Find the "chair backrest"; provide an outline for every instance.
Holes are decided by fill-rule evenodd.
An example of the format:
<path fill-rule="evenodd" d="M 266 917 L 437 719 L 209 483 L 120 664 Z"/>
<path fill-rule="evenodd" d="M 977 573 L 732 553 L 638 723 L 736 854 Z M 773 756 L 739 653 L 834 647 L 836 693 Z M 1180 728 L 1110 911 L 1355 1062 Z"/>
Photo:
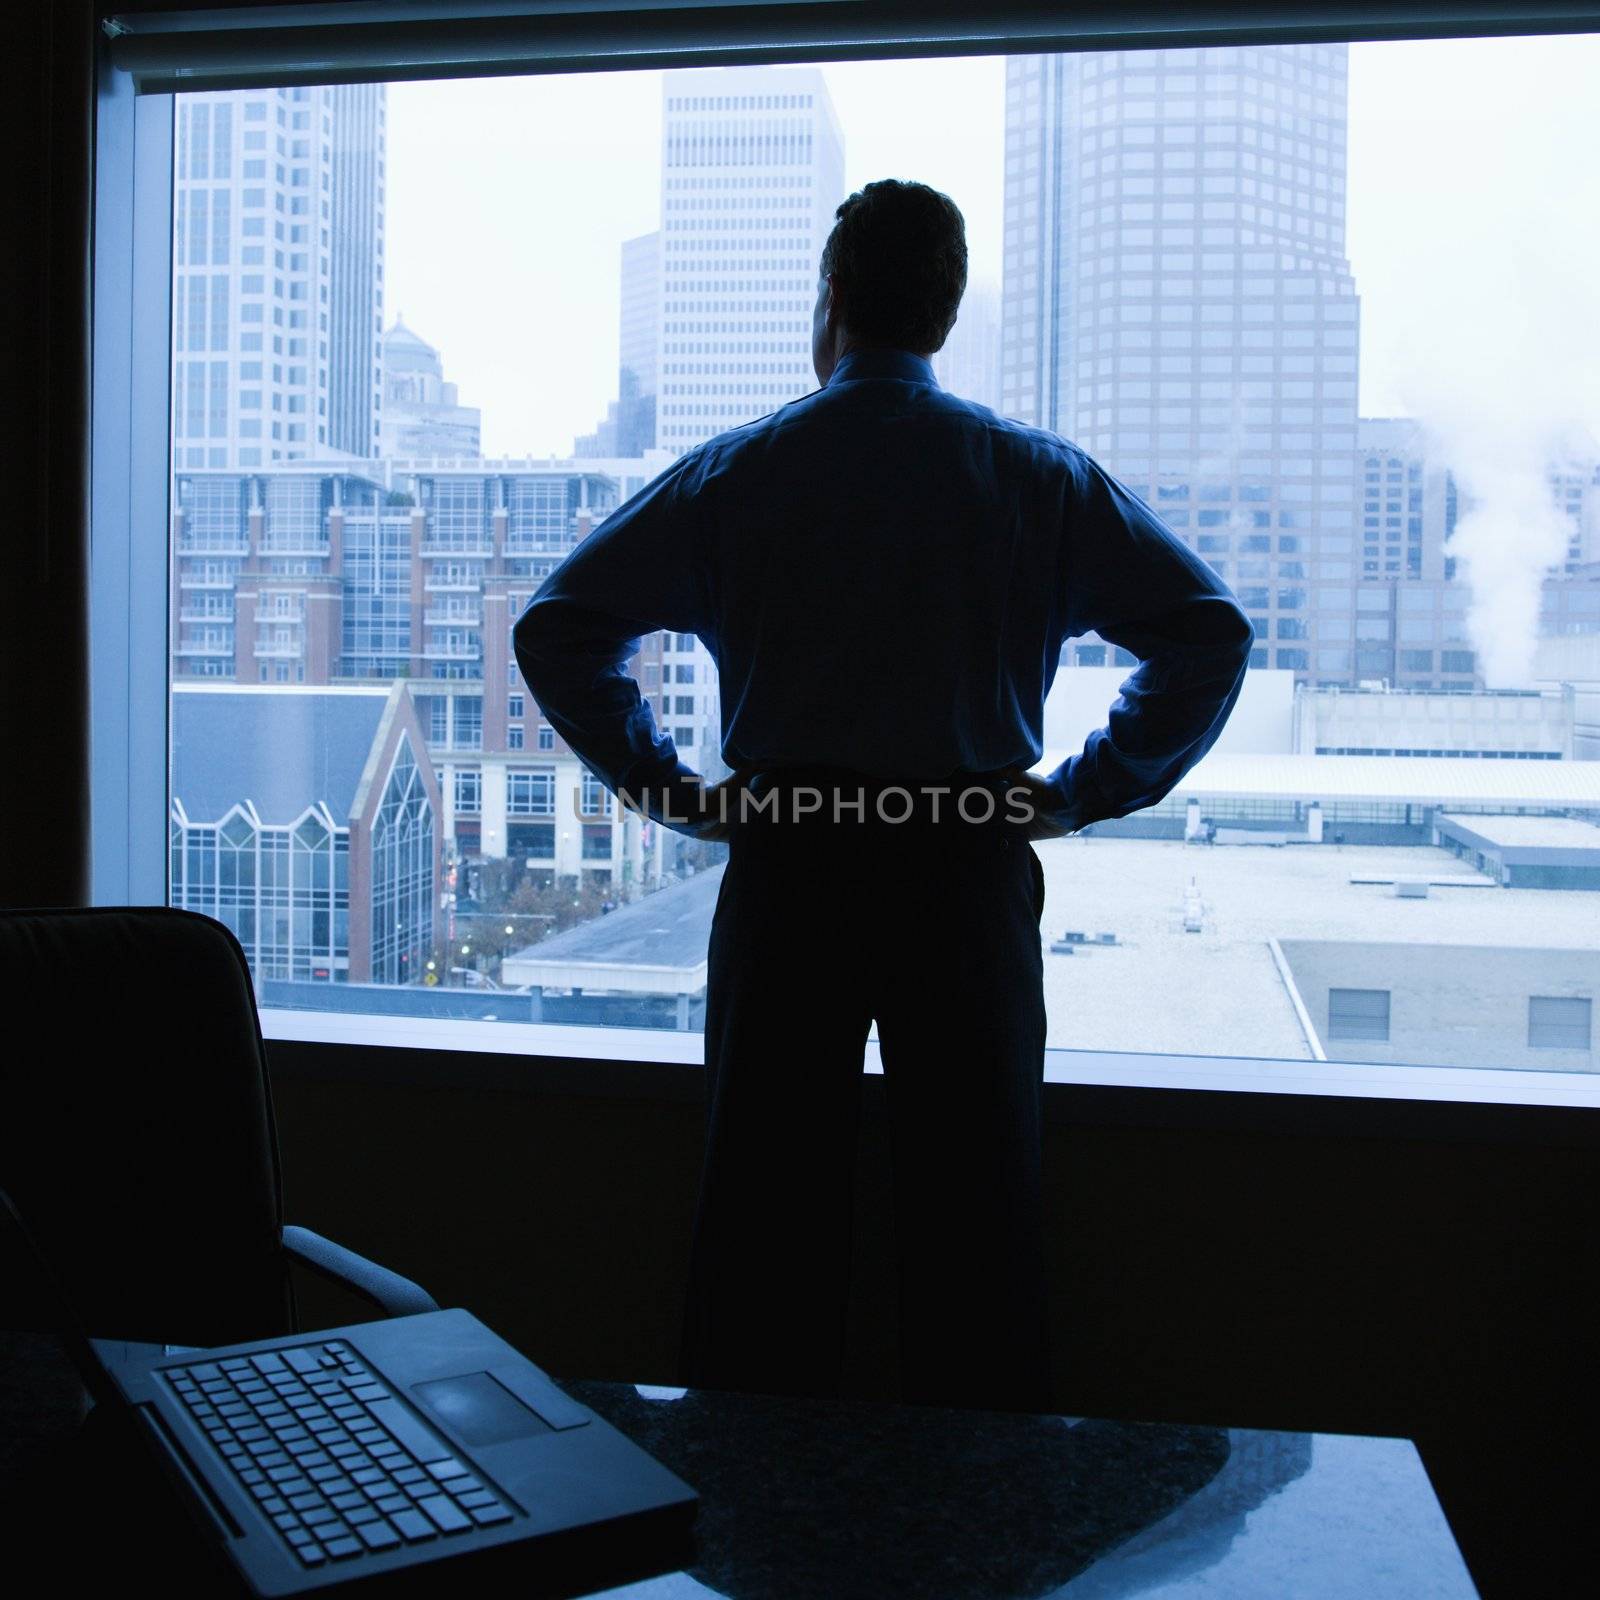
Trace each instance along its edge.
<path fill-rule="evenodd" d="M 248 966 L 238 943 L 224 925 L 192 912 L 159 907 L 0 911 L 0 984 L 8 1041 L 0 1057 L 0 1182 L 91 1336 L 200 1345 L 274 1336 L 292 1329 L 292 1309 L 282 1248 L 280 1181 L 265 1057 Z"/>

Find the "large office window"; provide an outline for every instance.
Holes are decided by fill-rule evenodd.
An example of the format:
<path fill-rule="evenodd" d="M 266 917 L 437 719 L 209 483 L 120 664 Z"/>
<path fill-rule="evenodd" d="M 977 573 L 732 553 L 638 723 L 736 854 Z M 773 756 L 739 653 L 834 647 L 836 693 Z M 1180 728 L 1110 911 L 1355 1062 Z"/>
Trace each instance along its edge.
<path fill-rule="evenodd" d="M 1587 603 L 1600 550 L 1600 451 L 1570 380 L 1600 364 L 1588 266 L 1600 249 L 1583 152 L 1600 140 L 1600 38 L 1124 49 L 1050 54 L 192 90 L 172 97 L 171 208 L 170 896 L 227 918 L 286 1008 L 298 983 L 345 983 L 364 1015 L 427 1004 L 411 991 L 497 986 L 496 1022 L 582 1020 L 603 1055 L 606 1023 L 638 1026 L 644 973 L 672 970 L 657 1010 L 693 1027 L 679 968 L 708 931 L 724 857 L 609 802 L 545 722 L 524 750 L 510 627 L 555 563 L 685 450 L 806 394 L 817 259 L 840 199 L 877 175 L 917 176 L 951 193 L 968 218 L 971 284 L 934 372 L 946 388 L 1089 450 L 1235 586 L 1256 624 L 1259 652 L 1229 731 L 1168 799 L 1144 814 L 1037 847 L 1048 886 L 1043 938 L 1051 1048 L 1086 1052 L 1592 1071 L 1593 930 L 1600 907 L 1600 749 L 1573 683 L 1600 681 L 1600 611 Z M 649 637 L 632 670 L 688 760 L 720 778 L 720 684 L 702 640 Z M 1043 764 L 1055 765 L 1104 720 L 1131 658 L 1095 637 L 1067 641 L 1045 716 Z"/>

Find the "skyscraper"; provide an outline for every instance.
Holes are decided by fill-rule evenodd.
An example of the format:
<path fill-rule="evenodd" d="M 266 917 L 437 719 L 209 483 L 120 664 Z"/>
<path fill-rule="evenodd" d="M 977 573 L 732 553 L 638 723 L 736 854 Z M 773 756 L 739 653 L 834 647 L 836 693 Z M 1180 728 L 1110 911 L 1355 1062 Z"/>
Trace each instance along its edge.
<path fill-rule="evenodd" d="M 621 303 L 619 349 L 619 393 L 615 455 L 627 457 L 638 456 L 654 446 L 661 301 L 661 234 L 658 230 L 623 242 L 621 249 Z"/>
<path fill-rule="evenodd" d="M 823 75 L 815 68 L 719 68 L 674 72 L 664 77 L 660 332 L 656 442 L 677 456 L 713 435 L 767 413 L 816 387 L 809 357 L 809 336 L 820 252 L 843 194 L 843 140 Z"/>
<path fill-rule="evenodd" d="M 655 447 L 656 376 L 661 313 L 660 236 L 659 230 L 624 241 L 621 247 L 618 394 L 593 434 L 577 437 L 572 451 L 575 457 L 636 458 Z"/>
<path fill-rule="evenodd" d="M 173 448 L 177 467 L 250 467 L 333 452 L 368 458 L 376 451 L 380 384 L 378 340 L 381 329 L 385 89 L 377 85 L 275 88 L 185 95 L 178 97 L 175 166 Z"/>
<path fill-rule="evenodd" d="M 933 366 L 939 385 L 961 397 L 999 411 L 1000 407 L 1000 293 L 993 283 L 971 282 L 962 298 L 957 319 L 943 348 L 934 355 Z"/>
<path fill-rule="evenodd" d="M 376 454 L 381 404 L 381 357 L 384 215 L 385 89 L 377 83 L 328 87 L 331 169 L 329 279 L 329 389 L 328 444 L 332 449 L 363 457 Z"/>
<path fill-rule="evenodd" d="M 1358 300 L 1344 251 L 1347 48 L 1340 44 L 1015 57 L 1008 61 L 1004 241 L 1002 410 L 1072 438 L 1122 479 L 1232 582 L 1258 630 L 1254 664 L 1288 668 L 1310 681 L 1347 682 L 1354 671 L 1347 623 L 1325 644 L 1317 639 L 1314 587 L 1348 590 L 1357 578 L 1354 538 Z"/>

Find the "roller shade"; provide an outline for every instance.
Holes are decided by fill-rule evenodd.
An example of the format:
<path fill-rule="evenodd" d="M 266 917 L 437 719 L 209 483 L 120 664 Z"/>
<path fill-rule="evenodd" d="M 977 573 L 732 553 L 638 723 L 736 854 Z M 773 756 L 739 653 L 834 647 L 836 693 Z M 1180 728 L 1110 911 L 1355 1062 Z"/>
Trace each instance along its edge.
<path fill-rule="evenodd" d="M 884 57 L 1543 33 L 1600 30 L 1600 7 L 1591 0 L 1536 0 L 1532 3 L 1361 3 L 1107 4 L 1074 7 L 1059 0 L 668 0 L 471 0 L 461 5 L 354 0 L 350 3 L 178 11 L 124 9 L 102 19 L 111 65 L 130 74 L 140 93 L 275 85 Z"/>

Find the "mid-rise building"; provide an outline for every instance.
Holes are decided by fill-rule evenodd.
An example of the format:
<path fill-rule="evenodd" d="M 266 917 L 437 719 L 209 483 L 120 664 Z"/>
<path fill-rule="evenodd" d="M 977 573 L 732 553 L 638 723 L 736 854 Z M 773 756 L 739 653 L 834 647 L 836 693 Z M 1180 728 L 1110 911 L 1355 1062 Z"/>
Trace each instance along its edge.
<path fill-rule="evenodd" d="M 457 384 L 444 379 L 441 354 L 398 318 L 382 337 L 382 402 L 378 453 L 384 457 L 468 459 L 481 455 L 481 414 L 478 408 L 460 405 Z"/>
<path fill-rule="evenodd" d="M 664 76 L 658 387 L 655 442 L 675 457 L 720 432 L 765 415 L 816 387 L 809 351 L 820 254 L 844 194 L 843 140 L 825 80 L 816 68 L 739 67 L 678 71 Z"/>
<path fill-rule="evenodd" d="M 1429 458 L 1425 433 L 1416 418 L 1360 418 L 1358 428 L 1359 513 L 1362 581 L 1384 579 L 1435 580 L 1454 575 L 1452 559 L 1444 548 L 1453 531 L 1460 507 L 1454 478 L 1440 463 Z"/>
<path fill-rule="evenodd" d="M 1254 665 L 1285 668 L 1308 680 L 1350 681 L 1349 643 L 1323 644 L 1313 597 L 1319 588 L 1349 589 L 1357 579 L 1354 515 L 1359 302 L 1345 253 L 1347 47 L 1321 44 L 1012 57 L 1007 66 L 1001 410 L 1075 440 L 1141 496 L 1237 589 L 1258 631 Z"/>
<path fill-rule="evenodd" d="M 546 575 L 620 503 L 669 463 L 663 452 L 604 462 L 506 460 L 291 464 L 249 473 L 204 470 L 176 475 L 172 637 L 175 679 L 258 686 L 407 685 L 439 789 L 439 835 L 452 857 L 515 858 L 535 872 L 607 883 L 625 900 L 676 868 L 678 837 L 618 808 L 541 716 L 519 675 L 510 628 Z M 694 635 L 647 635 L 633 669 L 659 720 L 688 759 L 712 781 L 720 776 L 720 714 L 714 661 Z"/>
<path fill-rule="evenodd" d="M 1570 565 L 1565 572 L 1544 584 L 1540 629 L 1541 639 L 1535 653 L 1534 682 L 1547 679 L 1554 675 L 1565 675 L 1569 680 L 1592 683 L 1600 681 L 1600 560 Z"/>
<path fill-rule="evenodd" d="M 421 982 L 433 949 L 441 872 L 441 794 L 407 688 L 397 683 L 386 687 L 267 688 L 232 684 L 176 684 L 172 696 L 172 792 L 170 822 L 170 903 L 221 920 L 239 938 L 255 978 L 393 984 Z"/>
<path fill-rule="evenodd" d="M 1591 458 L 1586 460 L 1569 460 L 1556 467 L 1551 474 L 1551 486 L 1558 505 L 1569 522 L 1568 541 L 1564 564 L 1564 571 L 1575 575 L 1600 563 L 1600 459 Z"/>
<path fill-rule="evenodd" d="M 1354 585 L 1316 585 L 1312 601 L 1319 643 L 1317 682 L 1379 683 L 1408 689 L 1465 691 L 1483 688 L 1483 641 L 1473 639 L 1468 617 L 1474 596 L 1450 543 L 1458 521 L 1474 507 L 1418 420 L 1409 418 L 1362 418 L 1359 425 L 1356 484 L 1360 569 Z M 1600 592 L 1579 556 L 1594 544 L 1600 513 L 1600 468 L 1594 461 L 1553 464 L 1548 475 L 1550 495 L 1572 522 L 1567 561 L 1544 577 L 1540 631 L 1549 635 L 1600 631 Z"/>
<path fill-rule="evenodd" d="M 1300 754 L 1415 758 L 1444 757 L 1479 760 L 1571 760 L 1583 754 L 1577 749 L 1577 695 L 1571 686 L 1546 690 L 1478 691 L 1427 691 L 1408 689 L 1353 690 L 1302 685 L 1297 688 L 1293 711 L 1293 752 Z"/>
<path fill-rule="evenodd" d="M 173 253 L 173 453 L 176 468 L 252 468 L 297 458 L 374 455 L 379 435 L 384 229 L 385 93 L 383 84 L 291 87 L 187 94 L 177 97 Z"/>

